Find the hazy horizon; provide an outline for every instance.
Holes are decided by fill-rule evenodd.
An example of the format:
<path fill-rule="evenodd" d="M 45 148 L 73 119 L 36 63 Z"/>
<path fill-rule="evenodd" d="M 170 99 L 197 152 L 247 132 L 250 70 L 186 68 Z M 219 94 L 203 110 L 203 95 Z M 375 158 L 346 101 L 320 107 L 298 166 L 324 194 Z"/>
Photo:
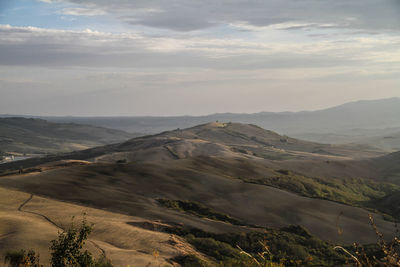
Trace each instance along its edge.
<path fill-rule="evenodd" d="M 8 0 L 0 2 L 0 114 L 51 116 L 156 116 L 205 115 L 217 113 L 244 113 L 298 111 L 323 109 L 354 101 L 400 97 L 400 2 L 396 0 L 306 1 L 285 0 L 249 1 L 232 0 L 210 1 L 178 0 L 168 1 L 156 0 L 138 1 L 116 0 L 112 1 L 94 0 Z"/>
<path fill-rule="evenodd" d="M 392 98 L 369 99 L 363 99 L 342 103 L 337 105 L 324 107 L 319 109 L 309 110 L 289 110 L 275 111 L 263 110 L 255 112 L 228 112 L 230 111 L 214 113 L 196 114 L 186 114 L 166 115 L 162 114 L 148 115 L 106 115 L 108 114 L 100 115 L 71 115 L 65 114 L 61 115 L 47 114 L 24 114 L 4 113 L 0 113 L 0 116 L 4 116 L 6 117 L 10 116 L 43 117 L 196 117 L 209 116 L 221 114 L 247 114 L 252 115 L 250 114 L 267 113 L 292 113 L 311 112 L 324 110 L 339 107 L 344 105 L 365 102 L 383 101 L 396 100 L 400 101 L 400 97 L 390 97 Z"/>

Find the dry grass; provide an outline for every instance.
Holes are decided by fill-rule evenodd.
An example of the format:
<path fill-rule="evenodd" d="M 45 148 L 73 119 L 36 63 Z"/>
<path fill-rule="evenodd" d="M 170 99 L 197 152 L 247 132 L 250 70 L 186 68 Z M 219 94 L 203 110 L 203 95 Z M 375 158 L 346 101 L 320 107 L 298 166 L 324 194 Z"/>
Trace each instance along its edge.
<path fill-rule="evenodd" d="M 30 198 L 29 194 L 11 190 L 0 188 L 0 261 L 4 261 L 3 257 L 6 251 L 23 249 L 27 250 L 32 249 L 39 253 L 42 264 L 49 262 L 49 241 L 57 238 L 57 233 L 70 224 L 72 216 L 85 213 L 88 221 L 94 223 L 94 230 L 85 246 L 95 257 L 99 257 L 104 251 L 107 257 L 111 259 L 114 266 L 145 266 L 150 263 L 148 266 L 171 266 L 169 259 L 181 254 L 195 254 L 202 258 L 189 244 L 179 237 L 164 233 L 151 231 L 128 224 L 128 222 L 142 222 L 141 218 L 133 217 L 61 202 L 35 196 L 18 211 L 19 206 Z M 54 223 L 47 221 L 43 216 L 44 216 Z"/>
<path fill-rule="evenodd" d="M 369 213 L 362 209 L 323 200 L 307 198 L 281 190 L 266 186 L 246 183 L 238 179 L 222 176 L 218 167 L 236 172 L 236 168 L 240 168 L 236 174 L 247 173 L 251 175 L 252 171 L 261 172 L 266 169 L 259 166 L 238 161 L 234 159 L 224 159 L 206 158 L 196 159 L 134 164 L 94 164 L 56 169 L 43 172 L 33 176 L 23 176 L 3 177 L 0 181 L 1 185 L 64 201 L 76 203 L 140 217 L 150 220 L 161 220 L 178 223 L 183 223 L 189 226 L 207 231 L 224 232 L 236 232 L 241 231 L 240 227 L 199 218 L 160 207 L 155 200 L 159 198 L 182 200 L 193 202 L 198 202 L 221 213 L 227 214 L 238 220 L 248 224 L 278 227 L 290 224 L 300 224 L 322 239 L 334 242 L 338 240 L 335 225 L 337 214 L 343 212 L 340 223 L 344 233 L 340 241 L 344 243 L 358 242 L 363 243 L 373 242 L 375 237 L 369 230 L 369 225 L 365 220 Z M 394 225 L 376 216 L 378 225 L 387 236 L 393 231 Z M 211 166 L 212 162 L 216 163 L 215 167 Z"/>

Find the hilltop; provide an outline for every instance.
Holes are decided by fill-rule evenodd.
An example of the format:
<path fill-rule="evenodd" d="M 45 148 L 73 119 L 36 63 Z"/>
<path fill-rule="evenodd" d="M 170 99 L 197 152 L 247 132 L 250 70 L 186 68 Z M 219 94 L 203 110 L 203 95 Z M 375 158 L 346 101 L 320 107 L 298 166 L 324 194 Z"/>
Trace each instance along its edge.
<path fill-rule="evenodd" d="M 383 155 L 381 151 L 368 146 L 356 145 L 329 145 L 306 141 L 280 135 L 272 131 L 266 130 L 254 125 L 235 123 L 223 123 L 213 122 L 186 129 L 178 129 L 157 134 L 134 138 L 124 142 L 65 154 L 53 155 L 42 158 L 34 158 L 19 162 L 0 165 L 0 171 L 14 169 L 20 166 L 31 167 L 48 162 L 66 159 L 74 159 L 113 163 L 117 161 L 131 162 L 136 161 L 155 161 L 181 159 L 195 156 L 241 158 L 275 160 L 302 159 L 342 159 L 365 158 Z"/>

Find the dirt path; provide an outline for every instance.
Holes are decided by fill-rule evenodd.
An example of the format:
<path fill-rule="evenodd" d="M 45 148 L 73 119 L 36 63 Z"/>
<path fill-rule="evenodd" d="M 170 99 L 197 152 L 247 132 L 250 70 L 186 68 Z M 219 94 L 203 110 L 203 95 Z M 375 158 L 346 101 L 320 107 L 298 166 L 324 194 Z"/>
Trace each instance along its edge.
<path fill-rule="evenodd" d="M 39 216 L 43 218 L 54 226 L 64 231 L 64 229 L 53 221 L 48 217 L 42 214 L 35 212 L 23 210 L 22 209 L 26 204 L 32 200 L 34 195 L 32 193 L 29 198 L 22 203 L 18 208 L 18 211 L 33 214 Z"/>
<path fill-rule="evenodd" d="M 0 239 L 1 239 L 8 236 L 13 234 L 17 232 L 18 231 L 14 231 L 9 233 L 1 235 L 0 234 Z"/>
<path fill-rule="evenodd" d="M 21 208 L 22 210 L 23 206 L 25 206 L 28 202 L 32 200 L 33 196 L 33 194 L 31 194 L 29 198 L 22 203 L 18 208 L 18 211 L 22 211 Z"/>

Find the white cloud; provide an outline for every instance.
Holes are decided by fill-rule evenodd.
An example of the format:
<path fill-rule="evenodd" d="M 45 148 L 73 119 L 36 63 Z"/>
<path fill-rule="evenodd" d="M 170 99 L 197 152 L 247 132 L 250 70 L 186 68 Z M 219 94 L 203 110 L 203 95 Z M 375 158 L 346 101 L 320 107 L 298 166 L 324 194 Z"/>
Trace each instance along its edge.
<path fill-rule="evenodd" d="M 33 27 L 15 27 L 8 25 L 0 25 L 0 47 L 3 51 L 0 62 L 4 65 L 24 64 L 33 65 L 81 65 L 93 66 L 138 67 L 142 63 L 144 67 L 163 68 L 167 66 L 213 68 L 229 69 L 236 68 L 241 69 L 286 68 L 304 66 L 332 66 L 366 64 L 373 64 L 391 58 L 390 62 L 398 63 L 400 37 L 388 35 L 363 37 L 346 35 L 337 39 L 310 39 L 300 42 L 293 40 L 269 40 L 268 34 L 264 32 L 254 34 L 252 38 L 242 38 L 235 36 L 220 38 L 214 37 L 198 36 L 182 38 L 181 36 L 151 36 L 141 33 L 109 33 L 90 30 L 76 31 L 45 29 Z"/>
<path fill-rule="evenodd" d="M 298 109 L 314 109 L 359 98 L 365 95 L 378 98 L 399 95 L 398 85 L 400 81 L 400 37 L 394 34 L 364 35 L 337 34 L 327 37 L 294 38 L 291 31 L 281 31 L 286 27 L 309 27 L 309 24 L 292 24 L 282 23 L 271 26 L 259 26 L 255 29 L 238 34 L 220 36 L 206 32 L 194 33 L 171 33 L 167 35 L 152 35 L 139 32 L 113 33 L 90 30 L 62 30 L 0 25 L 0 101 L 1 113 L 30 113 L 60 115 L 136 115 L 201 114 L 230 111 L 237 112 L 253 112 L 267 110 Z"/>
<path fill-rule="evenodd" d="M 62 9 L 60 13 L 65 14 L 63 15 L 80 16 L 95 16 L 104 15 L 107 13 L 103 10 L 99 9 L 77 7 L 75 8 L 66 8 Z"/>
<path fill-rule="evenodd" d="M 243 1 L 239 0 L 205 0 L 201 1 L 195 0 L 137 0 L 133 1 L 125 0 L 63 0 L 82 5 L 90 5 L 94 8 L 100 8 L 128 23 L 136 25 L 144 25 L 156 28 L 161 28 L 179 31 L 190 31 L 235 23 L 239 21 L 245 22 L 249 25 L 259 27 L 284 23 L 292 23 L 310 27 L 335 27 L 347 29 L 359 29 L 373 32 L 386 31 L 400 31 L 400 20 L 398 15 L 400 11 L 400 2 L 396 0 L 331 0 L 327 1 L 315 0 L 266 0 L 262 1 L 256 0 Z M 139 10 L 146 11 L 157 10 L 157 12 L 136 12 Z M 291 30 L 296 29 L 292 26 Z"/>

